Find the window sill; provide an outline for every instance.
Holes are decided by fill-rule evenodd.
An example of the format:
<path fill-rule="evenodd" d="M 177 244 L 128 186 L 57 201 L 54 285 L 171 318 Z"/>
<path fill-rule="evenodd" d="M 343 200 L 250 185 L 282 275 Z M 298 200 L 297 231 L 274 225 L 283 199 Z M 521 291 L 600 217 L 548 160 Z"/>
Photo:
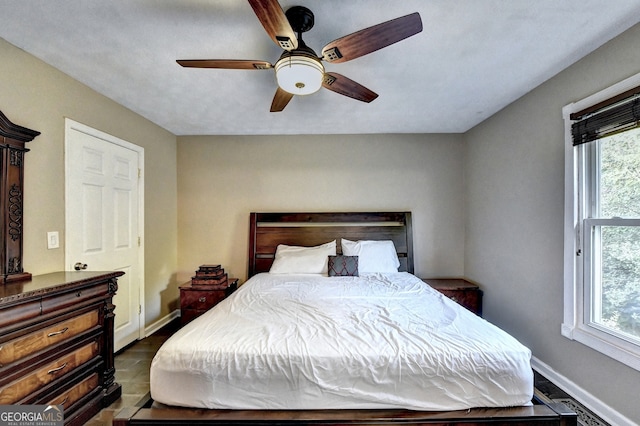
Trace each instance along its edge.
<path fill-rule="evenodd" d="M 562 324 L 561 334 L 571 340 L 575 340 L 622 363 L 640 372 L 640 346 L 596 329 L 582 324 L 575 326 L 567 324 Z"/>

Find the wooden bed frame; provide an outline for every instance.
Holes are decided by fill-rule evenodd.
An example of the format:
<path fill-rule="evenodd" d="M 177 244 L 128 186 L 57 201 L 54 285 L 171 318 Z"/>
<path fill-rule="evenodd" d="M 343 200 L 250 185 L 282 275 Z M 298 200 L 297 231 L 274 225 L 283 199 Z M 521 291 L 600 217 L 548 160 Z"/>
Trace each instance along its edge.
<path fill-rule="evenodd" d="M 337 252 L 341 253 L 340 239 L 344 238 L 352 241 L 365 239 L 374 240 L 393 240 L 400 262 L 399 271 L 414 272 L 411 212 L 391 212 L 389 213 L 250 213 L 249 266 L 249 277 L 261 272 L 268 272 L 272 264 L 277 246 L 281 244 L 304 246 L 316 246 L 333 240 L 337 240 Z"/>
<path fill-rule="evenodd" d="M 518 426 L 531 425 L 577 426 L 577 415 L 562 404 L 556 404 L 535 395 L 532 407 L 480 408 L 468 410 L 441 412 L 427 412 L 397 409 L 391 410 L 212 410 L 176 407 L 155 403 L 149 395 L 140 401 L 139 406 L 122 409 L 113 420 L 113 426 L 156 425 L 297 425 L 301 424 L 316 425 L 452 425 L 456 424 L 468 426 L 488 424 Z M 340 238 L 355 240 L 393 240 L 401 263 L 400 270 L 414 273 L 411 212 L 375 212 L 371 213 L 250 213 L 249 277 L 269 270 L 278 244 L 309 246 L 318 245 L 335 239 L 340 253 Z"/>

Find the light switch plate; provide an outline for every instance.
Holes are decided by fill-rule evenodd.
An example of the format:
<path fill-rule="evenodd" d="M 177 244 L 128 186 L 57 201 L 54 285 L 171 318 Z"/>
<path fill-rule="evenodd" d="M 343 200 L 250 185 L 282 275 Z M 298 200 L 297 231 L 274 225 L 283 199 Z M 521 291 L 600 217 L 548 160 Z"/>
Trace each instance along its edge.
<path fill-rule="evenodd" d="M 59 233 L 56 231 L 50 231 L 52 232 L 47 232 L 47 247 L 48 249 L 52 249 L 59 248 Z"/>

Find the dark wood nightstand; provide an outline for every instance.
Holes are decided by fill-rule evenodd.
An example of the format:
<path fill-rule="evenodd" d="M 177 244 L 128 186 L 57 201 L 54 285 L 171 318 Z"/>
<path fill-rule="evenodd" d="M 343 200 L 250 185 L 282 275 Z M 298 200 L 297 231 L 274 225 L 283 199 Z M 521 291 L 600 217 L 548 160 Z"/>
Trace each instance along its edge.
<path fill-rule="evenodd" d="M 179 287 L 180 291 L 181 324 L 184 325 L 213 307 L 232 293 L 237 289 L 238 282 L 238 278 L 228 278 L 228 287 L 222 289 L 218 286 L 198 285 L 193 285 L 190 281 Z"/>
<path fill-rule="evenodd" d="M 446 296 L 473 312 L 478 316 L 482 316 L 482 292 L 477 285 L 466 280 L 462 279 L 432 279 L 422 278 L 423 281 Z"/>

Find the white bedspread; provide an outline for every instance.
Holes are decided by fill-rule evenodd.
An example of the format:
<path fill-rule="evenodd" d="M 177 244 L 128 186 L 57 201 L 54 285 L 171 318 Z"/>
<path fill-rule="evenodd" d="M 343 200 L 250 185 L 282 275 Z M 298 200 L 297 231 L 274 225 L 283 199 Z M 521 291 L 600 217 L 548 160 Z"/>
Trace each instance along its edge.
<path fill-rule="evenodd" d="M 152 362 L 150 381 L 152 399 L 170 405 L 223 409 L 354 409 L 403 408 L 419 410 L 453 410 L 477 407 L 497 407 L 525 405 L 531 402 L 533 382 L 529 350 L 508 334 L 456 304 L 408 273 L 344 277 L 259 274 L 246 282 L 230 297 L 174 334 L 160 349 Z"/>

